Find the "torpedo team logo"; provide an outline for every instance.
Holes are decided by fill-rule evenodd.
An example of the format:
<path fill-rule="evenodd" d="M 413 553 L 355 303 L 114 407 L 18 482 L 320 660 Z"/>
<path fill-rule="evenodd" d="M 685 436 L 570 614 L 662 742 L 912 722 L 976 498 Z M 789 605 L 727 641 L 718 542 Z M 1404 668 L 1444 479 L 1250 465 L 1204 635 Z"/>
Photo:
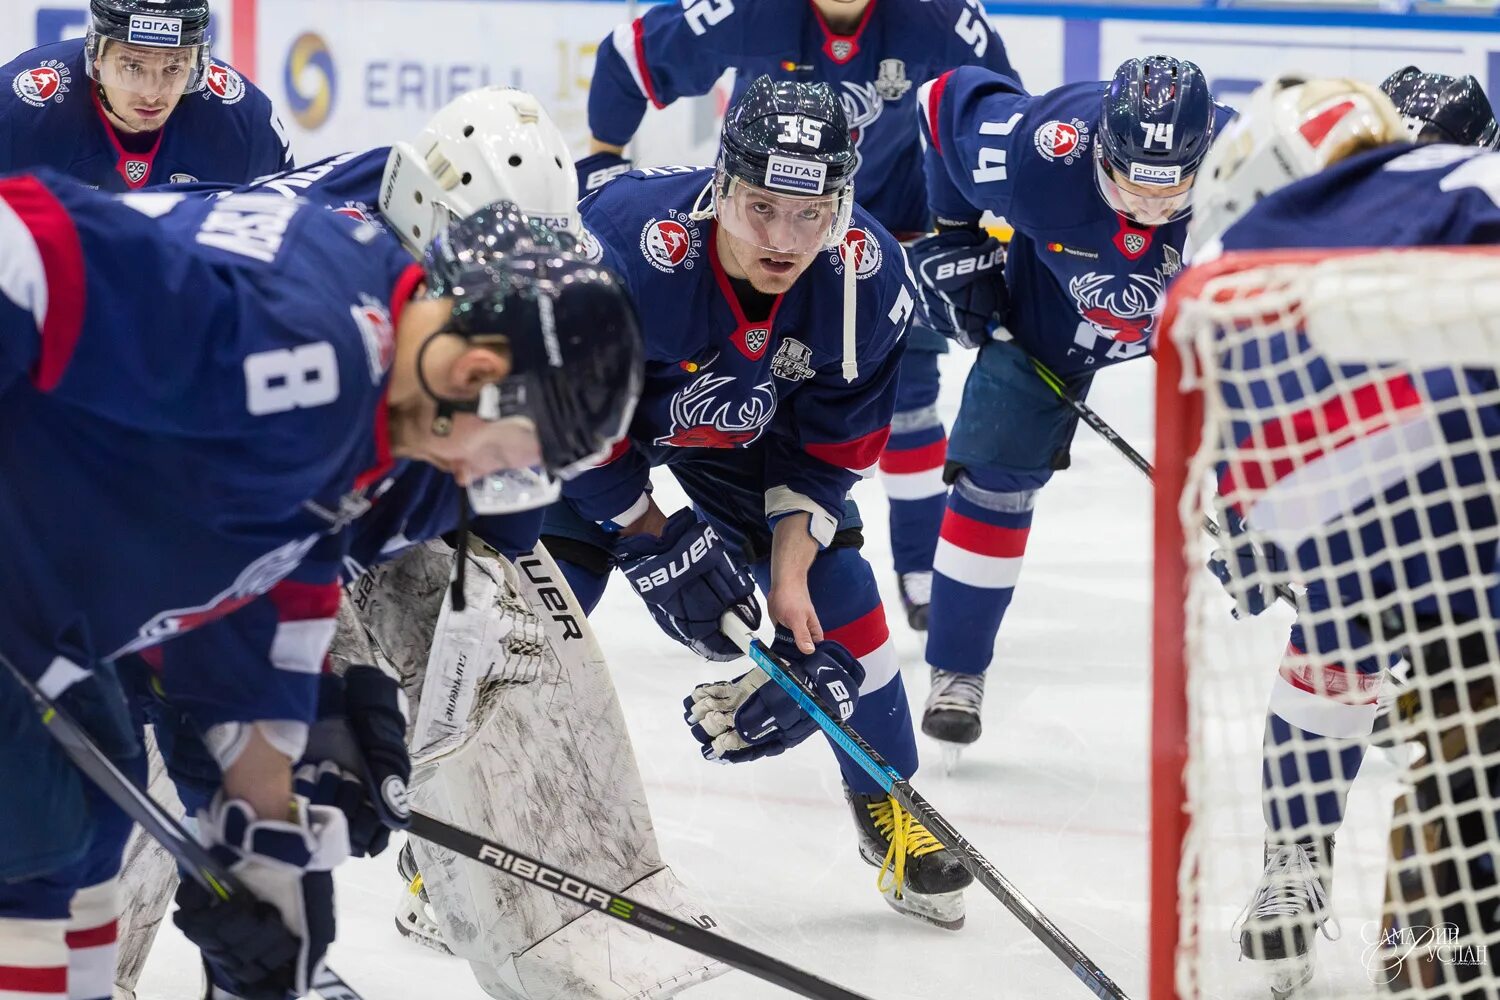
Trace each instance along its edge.
<path fill-rule="evenodd" d="M 776 413 L 777 398 L 773 383 L 768 381 L 755 386 L 748 397 L 741 397 L 733 388 L 737 378 L 705 372 L 673 396 L 669 408 L 673 426 L 670 433 L 655 440 L 654 445 L 690 448 L 735 448 L 747 446 L 759 438 Z M 729 399 L 720 399 L 722 390 L 728 390 Z"/>
<path fill-rule="evenodd" d="M 50 101 L 63 102 L 70 88 L 71 72 L 67 65 L 56 60 L 45 60 L 38 66 L 21 72 L 13 79 L 13 91 L 20 100 L 34 107 L 42 108 Z"/>
<path fill-rule="evenodd" d="M 854 261 L 856 279 L 865 279 L 877 273 L 882 263 L 882 252 L 878 239 L 863 229 L 851 227 L 845 237 L 842 249 L 834 248 L 829 251 L 834 270 L 838 275 L 842 276 L 846 259 Z"/>
<path fill-rule="evenodd" d="M 1090 272 L 1070 279 L 1069 289 L 1081 318 L 1099 335 L 1118 344 L 1143 345 L 1152 332 L 1155 312 L 1163 292 L 1163 281 L 1155 275 L 1132 274 L 1119 278 L 1112 275 Z M 1094 337 L 1090 336 L 1084 346 L 1092 348 Z M 1081 344 L 1085 331 L 1081 326 L 1078 338 Z"/>
<path fill-rule="evenodd" d="M 680 266 L 688 270 L 692 269 L 701 251 L 701 241 L 697 225 L 687 215 L 670 209 L 668 219 L 651 219 L 643 229 L 640 241 L 641 253 L 652 266 L 665 273 L 672 273 Z"/>
<path fill-rule="evenodd" d="M 1067 122 L 1052 120 L 1045 123 L 1034 134 L 1033 140 L 1038 153 L 1049 162 L 1061 160 L 1066 164 L 1075 163 L 1088 148 L 1089 136 L 1087 123 L 1075 118 Z"/>
<path fill-rule="evenodd" d="M 243 99 L 246 93 L 246 86 L 242 77 L 235 71 L 224 65 L 213 63 L 207 69 L 205 76 L 205 96 L 210 93 L 221 99 L 224 104 L 232 105 Z"/>

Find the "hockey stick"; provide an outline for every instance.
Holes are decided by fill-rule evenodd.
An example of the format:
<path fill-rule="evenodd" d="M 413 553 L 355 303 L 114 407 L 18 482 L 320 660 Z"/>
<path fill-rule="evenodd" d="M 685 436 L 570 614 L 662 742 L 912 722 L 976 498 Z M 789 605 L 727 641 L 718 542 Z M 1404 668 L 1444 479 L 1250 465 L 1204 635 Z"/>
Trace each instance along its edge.
<path fill-rule="evenodd" d="M 1036 358 L 1027 356 L 1031 365 L 1042 380 L 1086 423 L 1148 478 L 1154 480 L 1154 470 L 1150 462 L 1136 450 L 1089 406 L 1071 394 L 1063 380 Z M 1295 594 L 1286 584 L 1277 584 L 1274 588 L 1277 597 L 1295 610 L 1297 606 Z M 1217 540 L 1224 539 L 1223 529 L 1210 515 L 1204 515 L 1203 528 L 1209 535 Z"/>
<path fill-rule="evenodd" d="M 119 770 L 84 728 L 50 698 L 5 655 L 0 654 L 0 662 L 31 698 L 47 730 L 72 763 L 100 788 L 102 792 L 171 854 L 181 869 L 207 890 L 223 901 L 246 891 L 238 879 L 229 872 L 158 803 Z M 314 987 L 328 1000 L 363 1000 L 341 977 L 325 966 Z M 340 986 L 341 992 L 329 994 L 323 990 Z"/>
<path fill-rule="evenodd" d="M 789 673 L 784 663 L 763 644 L 737 615 L 728 611 L 721 620 L 721 629 L 817 723 L 821 729 L 893 799 L 921 822 L 936 839 L 953 852 L 958 861 L 1097 997 L 1113 1000 L 1128 1000 L 1125 993 L 971 844 L 853 729 L 830 716 L 805 682 Z"/>
<path fill-rule="evenodd" d="M 796 994 L 814 1000 L 869 1000 L 858 994 L 743 945 L 591 883 L 586 880 L 420 812 L 412 812 L 409 834 L 506 873 L 567 899 L 719 961 Z"/>

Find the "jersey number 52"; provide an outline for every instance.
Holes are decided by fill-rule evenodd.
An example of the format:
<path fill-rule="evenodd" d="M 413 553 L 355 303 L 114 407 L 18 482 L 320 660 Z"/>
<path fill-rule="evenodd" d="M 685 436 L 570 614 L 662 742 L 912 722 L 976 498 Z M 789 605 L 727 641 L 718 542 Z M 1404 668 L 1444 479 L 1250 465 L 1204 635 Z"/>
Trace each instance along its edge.
<path fill-rule="evenodd" d="M 968 8 L 960 10 L 959 16 L 954 28 L 955 32 L 962 40 L 973 48 L 976 58 L 983 58 L 987 49 L 989 34 L 986 18 L 982 5 L 976 0 L 968 0 Z"/>
<path fill-rule="evenodd" d="M 696 35 L 704 35 L 708 28 L 719 23 L 734 12 L 733 0 L 682 0 L 685 20 Z"/>

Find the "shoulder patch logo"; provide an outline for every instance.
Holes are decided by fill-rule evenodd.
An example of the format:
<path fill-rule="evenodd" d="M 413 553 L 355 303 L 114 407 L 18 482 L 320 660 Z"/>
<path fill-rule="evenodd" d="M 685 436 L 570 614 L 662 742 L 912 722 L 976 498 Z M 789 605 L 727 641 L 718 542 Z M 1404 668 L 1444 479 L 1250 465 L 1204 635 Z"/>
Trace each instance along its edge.
<path fill-rule="evenodd" d="M 772 363 L 771 370 L 774 377 L 794 381 L 806 380 L 817 374 L 811 364 L 812 358 L 812 351 L 807 345 L 793 338 L 783 338 Z"/>
<path fill-rule="evenodd" d="M 1052 119 L 1039 127 L 1034 135 L 1034 143 L 1039 154 L 1050 162 L 1060 159 L 1066 164 L 1071 165 L 1087 151 L 1090 137 L 1087 123 L 1076 118 L 1066 122 Z"/>
<path fill-rule="evenodd" d="M 359 304 L 350 307 L 351 315 L 360 333 L 366 349 L 372 384 L 379 386 L 393 360 L 395 341 L 394 329 L 388 308 L 376 298 L 367 294 L 361 294 Z"/>
<path fill-rule="evenodd" d="M 640 248 L 643 255 L 652 266 L 664 273 L 671 273 L 681 266 L 689 271 L 693 268 L 700 253 L 702 244 L 697 225 L 686 214 L 670 209 L 666 219 L 650 219 L 643 229 L 640 241 Z"/>
<path fill-rule="evenodd" d="M 21 71 L 13 80 L 13 90 L 17 97 L 25 103 L 38 108 L 44 107 L 48 101 L 63 102 L 70 88 L 71 71 L 66 64 L 56 60 L 44 60 L 40 66 Z"/>
<path fill-rule="evenodd" d="M 211 63 L 205 73 L 205 90 L 221 99 L 227 105 L 232 105 L 243 99 L 246 93 L 245 82 L 238 72 L 222 64 Z"/>
<path fill-rule="evenodd" d="M 899 59 L 883 59 L 880 64 L 878 76 L 874 84 L 876 90 L 884 101 L 893 102 L 901 100 L 911 89 L 913 85 L 907 78 L 905 63 Z"/>
<path fill-rule="evenodd" d="M 878 272 L 883 262 L 883 253 L 878 240 L 874 235 L 860 228 L 851 227 L 845 237 L 842 250 L 835 247 L 829 251 L 835 272 L 842 276 L 846 258 L 854 260 L 856 279 L 864 280 Z"/>
<path fill-rule="evenodd" d="M 589 230 L 581 227 L 577 250 L 591 263 L 601 263 L 604 253 L 602 245 L 596 236 Z"/>

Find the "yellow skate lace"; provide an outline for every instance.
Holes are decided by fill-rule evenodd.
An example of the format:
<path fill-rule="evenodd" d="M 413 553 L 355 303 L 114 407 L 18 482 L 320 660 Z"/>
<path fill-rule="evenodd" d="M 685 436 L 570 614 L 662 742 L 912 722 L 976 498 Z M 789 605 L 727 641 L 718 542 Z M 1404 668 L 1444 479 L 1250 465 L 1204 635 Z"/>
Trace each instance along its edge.
<path fill-rule="evenodd" d="M 885 801 L 869 803 L 867 808 L 877 829 L 888 841 L 888 849 L 877 879 L 877 887 L 882 893 L 893 887 L 895 898 L 902 898 L 905 879 L 905 866 L 907 857 L 920 857 L 943 849 L 943 845 L 910 813 L 904 810 L 894 798 L 888 797 Z M 893 880 L 893 885 L 887 885 L 888 872 Z"/>

